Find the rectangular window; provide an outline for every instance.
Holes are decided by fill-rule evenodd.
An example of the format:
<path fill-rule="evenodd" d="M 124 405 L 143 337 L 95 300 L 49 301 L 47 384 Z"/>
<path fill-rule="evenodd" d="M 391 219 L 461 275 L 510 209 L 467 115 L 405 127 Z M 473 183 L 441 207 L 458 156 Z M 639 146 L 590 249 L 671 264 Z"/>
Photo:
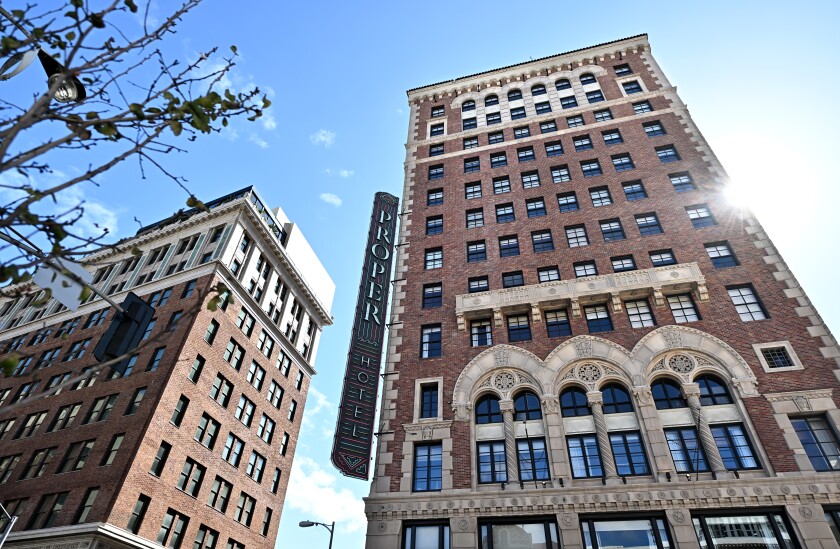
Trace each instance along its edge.
<path fill-rule="evenodd" d="M 628 201 L 642 200 L 648 197 L 641 181 L 637 180 L 638 181 L 633 181 L 622 183 L 622 188 Z"/>
<path fill-rule="evenodd" d="M 688 206 L 685 208 L 688 216 L 691 221 L 694 228 L 701 228 L 716 225 L 716 221 L 712 215 L 707 205 L 703 204 L 696 205 Z"/>
<path fill-rule="evenodd" d="M 696 429 L 693 427 L 683 427 L 679 428 L 664 429 L 666 438 L 677 473 L 683 473 L 704 472 L 709 470 L 704 450 L 701 443 L 698 438 Z"/>
<path fill-rule="evenodd" d="M 476 228 L 484 226 L 483 211 L 482 207 L 477 209 L 467 210 L 466 213 L 466 228 Z"/>
<path fill-rule="evenodd" d="M 186 459 L 176 484 L 177 488 L 191 496 L 196 497 L 200 489 L 206 469 L 205 467 L 188 457 Z"/>
<path fill-rule="evenodd" d="M 472 137 L 468 138 L 464 138 L 463 141 L 463 149 L 465 150 L 478 147 L 479 146 L 478 137 Z"/>
<path fill-rule="evenodd" d="M 427 196 L 427 205 L 430 206 L 439 205 L 443 204 L 443 189 L 433 189 L 428 191 Z"/>
<path fill-rule="evenodd" d="M 602 135 L 605 145 L 609 146 L 612 145 L 623 143 L 623 140 L 620 131 L 617 129 L 602 131 Z"/>
<path fill-rule="evenodd" d="M 83 423 L 83 424 L 87 424 L 106 420 L 110 414 L 118 397 L 117 394 L 97 398 L 92 405 Z"/>
<path fill-rule="evenodd" d="M 635 169 L 635 166 L 629 153 L 624 154 L 616 155 L 611 156 L 612 162 L 617 173 L 618 172 L 629 171 Z"/>
<path fill-rule="evenodd" d="M 518 237 L 514 235 L 499 238 L 499 245 L 500 257 L 507 257 L 518 256 L 520 252 L 519 250 Z"/>
<path fill-rule="evenodd" d="M 188 377 L 192 383 L 197 383 L 200 378 L 205 363 L 205 359 L 201 355 L 197 355 L 189 372 Z"/>
<path fill-rule="evenodd" d="M 43 495 L 40 502 L 28 524 L 26 529 L 32 529 L 47 528 L 53 526 L 58 518 L 65 504 L 69 492 L 64 492 L 60 493 Z"/>
<path fill-rule="evenodd" d="M 571 180 L 570 173 L 567 164 L 562 166 L 551 167 L 552 182 L 557 183 L 567 182 Z"/>
<path fill-rule="evenodd" d="M 540 130 L 543 134 L 547 133 L 551 133 L 557 131 L 557 124 L 554 120 L 540 123 Z"/>
<path fill-rule="evenodd" d="M 522 271 L 515 271 L 513 272 L 503 273 L 502 276 L 503 287 L 506 288 L 524 286 L 524 277 Z"/>
<path fill-rule="evenodd" d="M 249 367 L 248 373 L 246 375 L 246 380 L 255 388 L 260 391 L 265 378 L 266 371 L 255 361 L 252 361 Z"/>
<path fill-rule="evenodd" d="M 738 266 L 739 264 L 732 251 L 729 243 L 724 241 L 715 243 L 706 244 L 705 248 L 715 268 L 724 268 Z"/>
<path fill-rule="evenodd" d="M 566 310 L 545 311 L 545 318 L 548 337 L 562 337 L 572 335 L 571 327 Z"/>
<path fill-rule="evenodd" d="M 531 233 L 533 248 L 535 253 L 539 253 L 554 250 L 553 238 L 550 230 L 544 230 L 542 231 L 536 231 Z"/>
<path fill-rule="evenodd" d="M 440 179 L 444 177 L 444 165 L 442 164 L 435 165 L 429 166 L 428 171 L 428 179 L 433 180 Z"/>
<path fill-rule="evenodd" d="M 599 161 L 596 159 L 590 159 L 592 160 L 581 161 L 580 164 L 582 172 L 584 177 L 590 177 L 602 175 L 602 170 Z"/>
<path fill-rule="evenodd" d="M 52 432 L 64 429 L 70 426 L 81 408 L 81 403 L 77 403 L 64 406 L 59 409 L 48 429 L 48 432 Z M 4 433 L 2 428 L 0 429 L 0 438 L 1 440 Z"/>
<path fill-rule="evenodd" d="M 425 252 L 425 269 L 428 270 L 433 269 L 442 268 L 443 264 L 443 252 L 442 248 L 435 248 L 431 249 L 427 249 Z"/>
<path fill-rule="evenodd" d="M 627 432 L 611 432 L 609 436 L 617 473 L 621 476 L 646 475 L 650 474 L 640 433 L 635 431 L 629 431 Z"/>
<path fill-rule="evenodd" d="M 230 433 L 227 439 L 221 454 L 223 458 L 235 467 L 238 467 L 239 465 L 244 447 L 244 442 L 240 439 L 231 433 Z"/>
<path fill-rule="evenodd" d="M 238 420 L 248 427 L 250 427 L 253 417 L 255 409 L 255 404 L 242 394 L 241 396 L 234 414 Z"/>
<path fill-rule="evenodd" d="M 479 483 L 496 483 L 507 482 L 506 459 L 505 446 L 503 441 L 491 441 L 477 443 L 477 463 L 479 479 Z"/>
<path fill-rule="evenodd" d="M 581 151 L 593 149 L 593 145 L 591 139 L 589 135 L 581 135 L 579 136 L 573 137 L 573 144 L 576 151 Z"/>
<path fill-rule="evenodd" d="M 517 152 L 518 162 L 525 162 L 534 160 L 535 158 L 533 147 L 529 146 L 529 147 L 518 148 Z"/>
<path fill-rule="evenodd" d="M 38 478 L 43 475 L 45 470 L 51 462 L 55 453 L 56 447 L 37 450 L 35 451 L 29 461 L 25 470 L 19 480 L 24 480 L 34 478 Z"/>
<path fill-rule="evenodd" d="M 566 117 L 567 126 L 570 128 L 579 127 L 585 125 L 584 119 L 582 115 L 572 116 Z"/>
<path fill-rule="evenodd" d="M 486 250 L 486 246 L 485 241 L 477 241 L 473 242 L 467 242 L 467 262 L 473 262 L 484 261 L 487 259 Z"/>
<path fill-rule="evenodd" d="M 152 372 L 156 370 L 160 364 L 160 363 L 165 351 L 165 347 L 157 347 L 153 352 L 148 364 L 147 363 L 146 371 Z"/>
<path fill-rule="evenodd" d="M 766 319 L 768 316 L 764 308 L 758 299 L 751 285 L 743 285 L 726 287 L 730 297 L 742 321 L 746 322 Z"/>
<path fill-rule="evenodd" d="M 681 159 L 674 146 L 672 145 L 665 145 L 667 146 L 656 147 L 655 149 L 656 153 L 659 158 L 661 163 L 668 163 L 678 161 Z"/>
<path fill-rule="evenodd" d="M 214 400 L 223 407 L 227 408 L 233 388 L 233 384 L 219 372 L 216 377 L 209 393 L 212 399 Z"/>
<path fill-rule="evenodd" d="M 494 194 L 501 194 L 511 192 L 510 182 L 508 177 L 504 177 L 493 179 L 493 184 Z"/>
<path fill-rule="evenodd" d="M 103 456 L 99 466 L 109 466 L 113 463 L 125 437 L 125 432 L 120 434 L 114 435 L 108 448 L 108 449 Z M 91 445 L 92 447 L 92 440 Z"/>
<path fill-rule="evenodd" d="M 289 410 L 288 413 L 287 418 L 289 422 L 293 422 L 295 418 L 297 403 L 295 400 L 292 400 L 290 404 Z"/>
<path fill-rule="evenodd" d="M 647 236 L 659 234 L 663 232 L 658 219 L 655 213 L 639 214 L 634 217 L 641 236 Z"/>
<path fill-rule="evenodd" d="M 147 510 L 151 501 L 151 497 L 141 494 L 138 499 L 129 518 L 126 528 L 130 533 L 137 534 L 139 531 Z"/>
<path fill-rule="evenodd" d="M 644 130 L 646 134 L 649 138 L 667 134 L 663 127 L 660 121 L 656 121 L 648 122 L 642 124 Z"/>
<path fill-rule="evenodd" d="M 543 197 L 526 200 L 526 209 L 528 218 L 546 216 L 546 210 L 544 201 Z"/>
<path fill-rule="evenodd" d="M 432 137 L 437 136 L 444 135 L 444 131 L 445 125 L 442 123 L 438 123 L 440 124 L 435 124 L 431 125 L 430 130 L 430 136 Z"/>
<path fill-rule="evenodd" d="M 506 154 L 504 151 L 503 152 L 491 154 L 491 168 L 496 168 L 503 167 L 508 165 Z"/>
<path fill-rule="evenodd" d="M 619 220 L 617 219 L 611 219 L 611 220 L 600 221 L 600 227 L 605 242 L 624 240 L 625 236 L 623 229 Z"/>
<path fill-rule="evenodd" d="M 625 307 L 630 321 L 631 327 L 638 328 L 651 327 L 656 325 L 649 305 L 647 300 L 638 300 L 634 301 L 625 301 Z"/>
<path fill-rule="evenodd" d="M 538 281 L 541 283 L 555 281 L 560 280 L 560 276 L 559 269 L 555 266 L 551 266 L 549 267 L 542 267 L 537 270 L 538 276 Z"/>
<path fill-rule="evenodd" d="M 470 158 L 464 159 L 464 173 L 468 173 L 480 171 L 480 157 L 472 157 Z"/>
<path fill-rule="evenodd" d="M 246 467 L 246 474 L 258 483 L 261 483 L 261 481 L 266 461 L 264 457 L 256 451 L 252 451 L 249 461 Z"/>
<path fill-rule="evenodd" d="M 508 336 L 509 342 L 527 341 L 532 339 L 529 321 L 529 316 L 527 315 L 516 315 L 507 317 Z"/>
<path fill-rule="evenodd" d="M 577 101 L 575 96 L 569 96 L 567 97 L 560 98 L 561 107 L 564 109 L 568 109 L 577 107 L 578 105 Z"/>
<path fill-rule="evenodd" d="M 704 516 L 698 513 L 692 513 L 694 526 L 697 537 L 703 546 L 724 548 L 733 546 L 733 538 L 737 540 L 737 547 L 796 547 L 790 538 L 796 538 L 796 534 L 791 531 L 786 516 L 780 512 L 764 513 L 752 511 L 749 515 Z"/>
<path fill-rule="evenodd" d="M 440 357 L 442 353 L 442 338 L 441 325 L 439 324 L 421 327 L 421 358 L 427 358 Z"/>
<path fill-rule="evenodd" d="M 628 64 L 622 64 L 614 66 L 614 69 L 616 76 L 624 76 L 630 74 L 632 74 L 632 70 Z"/>
<path fill-rule="evenodd" d="M 502 131 L 498 131 L 496 132 L 492 132 L 488 134 L 488 144 L 495 144 L 499 143 L 504 142 L 504 135 Z"/>
<path fill-rule="evenodd" d="M 219 533 L 203 524 L 201 524 L 197 532 L 194 544 L 193 549 L 215 549 L 217 544 Z"/>
<path fill-rule="evenodd" d="M 637 115 L 654 111 L 649 101 L 640 101 L 642 102 L 633 103 L 634 113 Z"/>
<path fill-rule="evenodd" d="M 612 322 L 606 305 L 595 305 L 586 307 L 584 309 L 588 327 L 590 333 L 595 333 L 611 331 L 613 330 Z"/>
<path fill-rule="evenodd" d="M 601 122 L 608 121 L 613 119 L 612 113 L 611 113 L 610 109 L 604 109 L 593 112 L 596 122 Z"/>
<path fill-rule="evenodd" d="M 502 121 L 500 113 L 496 112 L 497 113 L 488 113 L 486 116 L 486 125 L 492 125 L 501 124 Z M 513 120 L 513 113 L 511 113 L 511 117 Z M 524 107 L 521 112 L 524 114 Z"/>
<path fill-rule="evenodd" d="M 698 321 L 700 318 L 692 299 L 689 294 L 680 294 L 682 295 L 669 296 L 667 298 L 669 306 L 677 323 L 684 323 Z"/>
<path fill-rule="evenodd" d="M 163 440 L 156 454 L 149 472 L 155 476 L 160 477 L 162 473 L 171 450 L 171 445 Z"/>
<path fill-rule="evenodd" d="M 482 193 L 481 182 L 474 182 L 465 184 L 465 198 L 469 199 L 482 198 Z"/>
<path fill-rule="evenodd" d="M 579 209 L 575 191 L 566 193 L 561 193 L 557 195 L 559 210 L 562 213 L 567 212 L 574 211 Z"/>
<path fill-rule="evenodd" d="M 605 98 L 601 90 L 595 90 L 586 93 L 587 100 L 590 104 L 604 101 Z"/>
<path fill-rule="evenodd" d="M 205 412 L 202 415 L 199 421 L 194 437 L 194 439 L 202 445 L 211 450 L 213 449 L 221 424 Z"/>
<path fill-rule="evenodd" d="M 444 153 L 444 144 L 440 144 L 436 145 L 431 145 L 429 149 L 429 156 L 434 156 L 443 155 Z"/>
<path fill-rule="evenodd" d="M 439 283 L 429 284 L 423 286 L 423 308 L 433 308 L 442 306 L 442 285 Z"/>
<path fill-rule="evenodd" d="M 98 486 L 94 488 L 89 488 L 86 492 L 81 505 L 74 520 L 74 524 L 80 524 L 85 522 L 94 504 L 100 490 Z"/>
<path fill-rule="evenodd" d="M 464 131 L 473 129 L 477 128 L 477 120 L 474 116 L 469 118 L 462 119 L 462 128 Z"/>
<path fill-rule="evenodd" d="M 549 102 L 547 101 L 545 102 L 535 103 L 534 107 L 537 115 L 546 114 L 552 112 L 552 110 Z"/>
<path fill-rule="evenodd" d="M 277 494 L 278 491 L 280 478 L 282 473 L 279 468 L 275 468 L 270 487 L 270 491 L 274 494 Z"/>
<path fill-rule="evenodd" d="M 244 357 L 244 348 L 240 345 L 232 338 L 231 338 L 223 354 L 223 359 L 231 365 L 234 369 L 239 370 L 241 367 Z"/>
<path fill-rule="evenodd" d="M 431 112 L 431 117 L 439 117 L 444 116 L 445 112 L 445 107 L 443 106 L 433 106 Z"/>
<path fill-rule="evenodd" d="M 656 267 L 671 265 L 676 264 L 677 262 L 673 253 L 672 250 L 657 250 L 649 253 L 652 265 Z"/>
<path fill-rule="evenodd" d="M 517 457 L 520 481 L 529 481 L 546 480 L 550 478 L 547 452 L 544 438 L 539 438 L 517 439 Z"/>
<path fill-rule="evenodd" d="M 612 256 L 611 261 L 614 272 L 620 272 L 631 271 L 636 269 L 635 261 L 632 255 L 613 257 Z"/>
<path fill-rule="evenodd" d="M 79 470 L 83 468 L 90 453 L 94 446 L 95 440 L 90 440 L 86 441 L 73 442 L 68 448 L 57 468 L 56 474 Z"/>
<path fill-rule="evenodd" d="M 573 478 L 598 478 L 603 477 L 603 471 L 601 463 L 601 459 L 596 436 L 592 434 L 568 436 L 567 442 Z"/>
<path fill-rule="evenodd" d="M 796 366 L 789 354 L 786 347 L 765 347 L 760 349 L 762 355 L 769 368 L 787 368 Z"/>
<path fill-rule="evenodd" d="M 669 178 L 676 192 L 685 192 L 693 190 L 697 188 L 691 176 L 688 172 L 677 173 L 669 174 Z"/>
<path fill-rule="evenodd" d="M 524 107 L 511 108 L 510 112 L 511 120 L 521 119 L 526 117 L 526 112 Z M 491 115 L 488 115 L 488 119 L 489 117 Z"/>
<path fill-rule="evenodd" d="M 514 128 L 514 138 L 517 139 L 528 137 L 530 136 L 530 130 L 528 126 L 524 126 L 520 127 Z"/>
<path fill-rule="evenodd" d="M 575 226 L 570 226 L 565 228 L 565 232 L 569 247 L 571 248 L 585 246 L 589 244 L 585 228 L 582 224 Z"/>
<path fill-rule="evenodd" d="M 535 188 L 540 186 L 540 180 L 539 175 L 537 171 L 533 171 L 529 172 L 525 172 L 521 174 L 522 185 L 524 189 Z"/>
<path fill-rule="evenodd" d="M 415 445 L 414 452 L 414 468 L 413 491 L 417 492 L 430 491 L 440 491 L 442 488 L 442 443 L 432 443 L 434 444 Z"/>
<path fill-rule="evenodd" d="M 281 405 L 284 392 L 283 388 L 279 385 L 276 381 L 272 380 L 270 386 L 267 396 L 267 400 L 277 409 L 279 409 Z"/>
<path fill-rule="evenodd" d="M 438 400 L 439 392 L 437 383 L 430 383 L 428 384 L 422 384 L 420 388 L 421 395 L 420 410 L 420 418 L 438 418 Z"/>
<path fill-rule="evenodd" d="M 485 292 L 489 290 L 489 281 L 487 276 L 483 276 L 481 277 L 476 277 L 468 279 L 468 289 L 469 293 Z"/>
<path fill-rule="evenodd" d="M 180 549 L 190 518 L 170 508 L 169 508 L 164 518 L 157 537 L 157 543 L 173 549 Z"/>
<path fill-rule="evenodd" d="M 840 445 L 834 432 L 825 417 L 806 417 L 804 418 L 791 418 L 791 423 L 813 467 L 817 472 L 840 470 Z"/>
<path fill-rule="evenodd" d="M 214 320 L 211 320 L 210 324 L 209 324 L 205 334 L 204 339 L 208 344 L 212 344 L 218 331 L 220 325 L 218 321 Z"/>
<path fill-rule="evenodd" d="M 561 141 L 553 141 L 545 143 L 546 156 L 551 157 L 563 155 L 564 152 Z"/>
<path fill-rule="evenodd" d="M 426 235 L 432 235 L 439 234 L 443 232 L 443 216 L 432 216 L 426 218 Z"/>
<path fill-rule="evenodd" d="M 733 424 L 729 425 L 712 425 L 711 430 L 722 459 L 727 470 L 756 469 L 760 467 L 755 457 L 751 444 L 745 433 L 743 425 L 739 424 Z"/>
<path fill-rule="evenodd" d="M 481 320 L 474 320 L 470 322 L 471 345 L 472 347 L 489 346 L 493 344 L 492 337 L 492 327 L 490 319 L 483 319 Z"/>
<path fill-rule="evenodd" d="M 638 81 L 631 81 L 629 82 L 624 82 L 622 85 L 626 95 L 629 95 L 638 93 L 642 93 L 644 91 Z"/>

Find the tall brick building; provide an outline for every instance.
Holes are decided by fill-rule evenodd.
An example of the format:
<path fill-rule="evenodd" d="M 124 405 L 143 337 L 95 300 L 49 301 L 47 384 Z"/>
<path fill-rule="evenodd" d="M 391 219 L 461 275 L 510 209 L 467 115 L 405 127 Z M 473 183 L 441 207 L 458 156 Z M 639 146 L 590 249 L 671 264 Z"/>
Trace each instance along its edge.
<path fill-rule="evenodd" d="M 96 365 L 92 350 L 114 315 L 102 298 L 92 298 L 73 313 L 54 301 L 38 309 L 29 305 L 39 294 L 0 300 L 0 353 L 22 356 L 14 376 L 0 379 L 0 500 L 9 512 L 20 517 L 5 546 L 21 548 L 84 548 L 193 547 L 199 549 L 236 549 L 274 546 L 321 329 L 332 323 L 330 311 L 335 286 L 300 231 L 279 208 L 271 211 L 252 186 L 207 203 L 208 212 L 187 211 L 144 228 L 117 247 L 85 258 L 88 269 L 95 273 L 94 285 L 119 303 L 129 289 L 155 306 L 155 319 L 123 376 L 106 369 L 53 395 L 10 410 L 28 396 L 36 395 Z M 219 281 L 229 288 L 233 302 L 213 312 L 205 307 Z"/>
<path fill-rule="evenodd" d="M 837 395 L 840 349 L 754 216 L 724 201 L 725 172 L 650 51 L 646 34 L 409 90 L 410 112 L 402 218 L 374 480 L 366 504 L 369 548 L 445 548 L 838 547 L 840 390 Z"/>

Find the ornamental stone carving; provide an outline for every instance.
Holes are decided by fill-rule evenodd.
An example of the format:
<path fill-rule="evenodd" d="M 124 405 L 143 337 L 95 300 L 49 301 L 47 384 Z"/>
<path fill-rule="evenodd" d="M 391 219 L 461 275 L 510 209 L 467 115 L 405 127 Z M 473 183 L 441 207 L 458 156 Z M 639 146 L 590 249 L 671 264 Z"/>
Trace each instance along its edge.
<path fill-rule="evenodd" d="M 578 357 L 581 358 L 587 358 L 592 356 L 592 341 L 587 339 L 580 339 L 574 342 L 574 346 Z"/>
<path fill-rule="evenodd" d="M 809 400 L 803 396 L 796 396 L 793 400 L 800 412 L 801 411 L 811 411 L 812 409 L 811 405 Z"/>
<path fill-rule="evenodd" d="M 495 364 L 497 367 L 501 366 L 505 366 L 510 364 L 510 353 L 508 349 L 504 348 L 496 348 L 493 352 Z"/>
<path fill-rule="evenodd" d="M 653 405 L 654 401 L 653 400 L 651 389 L 647 386 L 636 386 L 632 390 L 640 404 L 646 406 Z"/>
<path fill-rule="evenodd" d="M 543 396 L 541 400 L 543 410 L 547 413 L 558 413 L 560 409 L 559 398 L 553 395 Z"/>
<path fill-rule="evenodd" d="M 585 363 L 577 367 L 577 377 L 585 383 L 592 384 L 598 381 L 603 375 L 601 368 L 597 364 L 591 363 Z"/>
<path fill-rule="evenodd" d="M 694 363 L 689 356 L 681 354 L 671 356 L 667 363 L 671 370 L 680 374 L 689 374 L 694 368 Z"/>
<path fill-rule="evenodd" d="M 663 329 L 661 332 L 663 338 L 668 348 L 673 348 L 682 347 L 682 341 L 680 332 L 672 329 Z"/>
<path fill-rule="evenodd" d="M 516 378 L 512 372 L 504 371 L 496 374 L 493 380 L 493 386 L 502 391 L 508 391 L 514 387 L 516 383 Z"/>

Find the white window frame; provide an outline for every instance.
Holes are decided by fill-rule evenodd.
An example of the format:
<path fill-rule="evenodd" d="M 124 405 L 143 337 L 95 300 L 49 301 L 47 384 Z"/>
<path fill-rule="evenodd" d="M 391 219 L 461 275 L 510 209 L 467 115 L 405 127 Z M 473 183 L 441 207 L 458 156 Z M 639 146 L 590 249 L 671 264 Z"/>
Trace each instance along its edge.
<path fill-rule="evenodd" d="M 804 366 L 795 352 L 790 342 L 786 340 L 780 341 L 753 344 L 752 346 L 764 371 L 770 373 L 784 372 L 798 370 L 803 370 Z M 786 349 L 787 353 L 794 365 L 789 367 L 771 367 L 763 355 L 762 350 L 769 348 L 777 348 L 782 347 Z"/>
<path fill-rule="evenodd" d="M 413 422 L 416 423 L 421 423 L 438 421 L 442 421 L 443 403 L 443 376 L 439 377 L 425 378 L 415 380 Z M 420 418 L 422 391 L 421 389 L 422 385 L 430 385 L 437 384 L 438 390 L 438 399 L 437 408 L 438 414 L 436 417 L 424 418 Z"/>

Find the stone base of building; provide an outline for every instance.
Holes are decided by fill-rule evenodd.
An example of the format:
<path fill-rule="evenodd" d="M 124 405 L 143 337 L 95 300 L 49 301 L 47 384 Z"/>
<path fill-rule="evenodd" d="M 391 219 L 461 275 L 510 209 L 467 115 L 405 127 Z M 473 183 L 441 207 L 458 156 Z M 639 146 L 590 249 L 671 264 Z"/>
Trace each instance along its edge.
<path fill-rule="evenodd" d="M 161 545 L 130 533 L 125 530 L 106 523 L 88 523 L 78 525 L 13 532 L 8 537 L 2 549 L 161 549 Z"/>

